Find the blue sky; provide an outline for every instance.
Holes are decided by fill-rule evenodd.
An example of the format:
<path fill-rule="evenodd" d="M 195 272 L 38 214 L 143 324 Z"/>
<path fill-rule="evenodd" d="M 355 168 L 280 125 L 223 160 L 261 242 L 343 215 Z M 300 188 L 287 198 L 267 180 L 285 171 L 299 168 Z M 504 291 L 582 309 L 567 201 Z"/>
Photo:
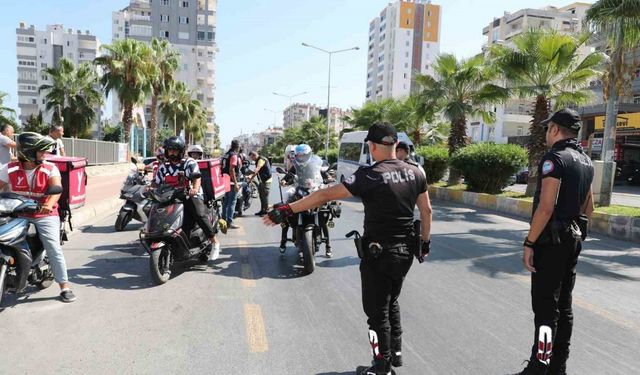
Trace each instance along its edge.
<path fill-rule="evenodd" d="M 237 134 L 262 130 L 273 123 L 273 114 L 263 109 L 282 111 L 288 103 L 288 99 L 272 95 L 273 91 L 289 94 L 309 92 L 293 100 L 326 105 L 327 75 L 327 55 L 300 45 L 302 41 L 326 49 L 340 49 L 359 46 L 361 50 L 335 55 L 332 67 L 332 106 L 357 107 L 364 101 L 366 78 L 366 60 L 369 23 L 389 1 L 385 0 L 322 0 L 318 1 L 270 0 L 253 1 L 219 0 L 218 9 L 217 42 L 220 50 L 217 59 L 215 112 L 222 131 L 223 144 L 227 143 Z M 21 20 L 42 30 L 47 24 L 62 23 L 67 28 L 89 30 L 104 43 L 109 43 L 111 38 L 111 12 L 127 5 L 129 0 L 21 0 L 17 1 L 3 1 L 3 11 L 0 15 L 0 90 L 10 93 L 9 106 L 17 109 L 15 30 Z M 535 0 L 442 0 L 433 2 L 442 6 L 441 51 L 467 57 L 479 52 L 484 39 L 481 31 L 494 17 L 526 7 L 540 8 L 547 5 L 564 6 L 571 1 Z M 277 125 L 282 124 L 282 114 L 277 115 Z"/>

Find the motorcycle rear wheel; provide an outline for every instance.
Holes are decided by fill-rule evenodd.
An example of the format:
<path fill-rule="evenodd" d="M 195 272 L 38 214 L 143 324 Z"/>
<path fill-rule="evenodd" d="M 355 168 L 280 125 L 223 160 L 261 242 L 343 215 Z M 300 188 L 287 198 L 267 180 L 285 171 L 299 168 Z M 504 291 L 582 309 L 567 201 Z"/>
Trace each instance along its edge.
<path fill-rule="evenodd" d="M 309 225 L 302 229 L 302 235 L 300 239 L 300 244 L 302 248 L 304 269 L 305 269 L 306 274 L 310 274 L 314 272 L 315 268 L 315 256 L 316 248 L 314 238 L 314 225 Z"/>
<path fill-rule="evenodd" d="M 165 248 L 166 249 L 156 250 L 151 252 L 150 257 L 150 271 L 153 282 L 157 285 L 161 285 L 165 283 L 170 279 L 171 275 L 171 261 L 172 255 L 169 250 Z"/>
<path fill-rule="evenodd" d="M 130 222 L 132 217 L 132 213 L 127 211 L 120 211 L 116 220 L 115 226 L 115 230 L 118 231 L 123 231 L 128 223 Z"/>

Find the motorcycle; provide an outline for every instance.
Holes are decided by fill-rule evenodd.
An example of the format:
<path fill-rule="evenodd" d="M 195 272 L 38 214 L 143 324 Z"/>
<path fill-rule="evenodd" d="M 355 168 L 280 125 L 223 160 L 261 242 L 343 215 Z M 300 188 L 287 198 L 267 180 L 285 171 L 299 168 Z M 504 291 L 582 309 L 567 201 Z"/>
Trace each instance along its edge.
<path fill-rule="evenodd" d="M 187 188 L 162 185 L 149 193 L 149 197 L 153 203 L 145 226 L 140 233 L 140 241 L 150 254 L 150 270 L 152 278 L 155 284 L 160 285 L 165 283 L 170 279 L 175 263 L 197 260 L 202 263 L 206 263 L 212 248 L 211 242 L 204 234 L 201 228 L 194 222 L 191 230 L 187 233 L 182 229 L 185 217 L 184 207 L 183 203 L 189 198 Z M 219 208 L 218 201 L 207 202 L 210 223 L 217 223 Z"/>
<path fill-rule="evenodd" d="M 237 198 L 235 210 L 235 216 L 242 216 L 244 211 L 248 210 L 251 206 L 251 200 L 258 197 L 257 181 L 254 180 L 248 185 L 246 176 L 253 173 L 249 168 L 250 164 L 248 161 L 244 161 L 241 170 L 241 177 L 239 181 L 242 185 L 241 190 L 238 195 Z"/>
<path fill-rule="evenodd" d="M 22 214 L 37 213 L 40 208 L 36 201 L 13 193 L 1 193 L 0 198 L 0 304 L 5 293 L 12 291 L 18 293 L 22 292 L 29 285 L 33 285 L 42 290 L 47 288 L 53 284 L 54 277 L 42 243 L 39 238 L 34 228 L 27 219 L 18 217 Z M 51 195 L 60 194 L 63 190 L 61 186 L 49 187 L 46 194 Z"/>
<path fill-rule="evenodd" d="M 129 222 L 134 219 L 144 224 L 147 220 L 151 209 L 152 203 L 147 197 L 145 191 L 148 182 L 145 178 L 147 172 L 140 171 L 136 168 L 131 170 L 123 185 L 120 195 L 120 199 L 126 200 L 119 212 L 115 224 L 115 231 L 123 231 Z"/>
<path fill-rule="evenodd" d="M 330 244 L 329 229 L 335 226 L 334 219 L 339 218 L 341 214 L 340 202 L 330 201 L 317 208 L 297 213 L 282 224 L 283 232 L 283 241 L 289 241 L 293 242 L 301 255 L 304 269 L 307 274 L 313 273 L 315 269 L 315 254 L 319 251 L 320 245 L 324 243 L 327 248 L 327 256 L 330 257 Z M 288 203 L 294 202 L 305 197 L 314 191 L 323 188 L 328 180 L 326 176 L 319 179 L 320 171 L 320 164 L 311 162 L 304 166 L 296 165 L 296 175 L 292 176 L 295 182 L 295 187 L 290 191 Z M 286 238 L 289 226 L 293 229 L 292 239 Z M 276 169 L 278 173 L 287 175 L 288 173 L 278 166 Z M 281 199 L 283 201 L 281 184 L 279 182 Z"/>

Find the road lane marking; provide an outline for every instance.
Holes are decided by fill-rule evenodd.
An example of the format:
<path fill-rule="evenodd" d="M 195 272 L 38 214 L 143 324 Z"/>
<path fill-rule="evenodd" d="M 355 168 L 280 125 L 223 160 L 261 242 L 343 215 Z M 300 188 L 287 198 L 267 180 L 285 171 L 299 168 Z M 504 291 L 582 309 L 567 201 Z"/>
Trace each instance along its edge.
<path fill-rule="evenodd" d="M 254 304 L 245 304 L 244 307 L 245 321 L 247 340 L 251 353 L 262 353 L 268 351 L 268 345 L 265 326 L 260 305 Z"/>

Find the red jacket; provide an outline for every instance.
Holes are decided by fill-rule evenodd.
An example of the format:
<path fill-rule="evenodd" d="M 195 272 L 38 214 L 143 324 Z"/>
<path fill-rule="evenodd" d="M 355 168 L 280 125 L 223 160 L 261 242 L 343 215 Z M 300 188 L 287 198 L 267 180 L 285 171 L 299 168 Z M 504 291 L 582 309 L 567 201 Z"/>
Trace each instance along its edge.
<path fill-rule="evenodd" d="M 46 161 L 36 167 L 35 176 L 32 182 L 33 185 L 30 190 L 27 179 L 27 175 L 20 162 L 12 162 L 8 164 L 8 172 L 9 180 L 12 192 L 35 200 L 42 205 L 46 202 L 47 198 L 46 193 L 48 186 L 48 181 L 55 165 Z M 48 214 L 25 214 L 24 217 L 36 218 L 52 216 L 58 216 L 58 205 L 57 202 L 52 211 Z"/>

